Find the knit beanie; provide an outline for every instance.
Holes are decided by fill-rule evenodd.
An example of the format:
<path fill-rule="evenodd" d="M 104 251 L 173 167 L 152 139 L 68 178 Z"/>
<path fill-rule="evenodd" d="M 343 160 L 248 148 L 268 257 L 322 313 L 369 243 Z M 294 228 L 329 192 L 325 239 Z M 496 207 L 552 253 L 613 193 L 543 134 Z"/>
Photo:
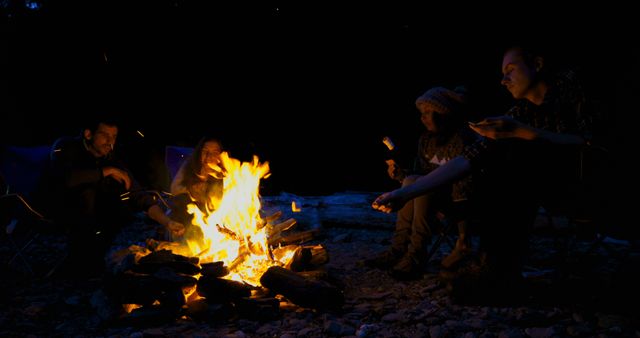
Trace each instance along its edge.
<path fill-rule="evenodd" d="M 466 102 L 466 89 L 463 87 L 456 87 L 455 91 L 442 87 L 435 87 L 426 91 L 426 92 L 416 99 L 416 106 L 427 105 L 432 106 L 435 112 L 445 115 L 457 110 Z"/>

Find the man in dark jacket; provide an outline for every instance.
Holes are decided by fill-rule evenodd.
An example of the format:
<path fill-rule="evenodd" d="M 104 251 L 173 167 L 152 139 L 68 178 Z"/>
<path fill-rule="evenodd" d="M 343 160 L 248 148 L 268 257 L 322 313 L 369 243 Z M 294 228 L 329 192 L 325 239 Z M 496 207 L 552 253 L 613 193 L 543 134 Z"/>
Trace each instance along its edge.
<path fill-rule="evenodd" d="M 46 204 L 54 220 L 68 227 L 70 244 L 70 265 L 87 263 L 98 267 L 102 265 L 102 257 L 120 228 L 125 224 L 132 221 L 133 211 L 145 211 L 149 217 L 173 231 L 179 233 L 184 230 L 182 225 L 169 219 L 157 203 L 153 195 L 143 192 L 126 167 L 115 155 L 113 150 L 118 134 L 117 122 L 104 117 L 98 117 L 93 123 L 86 126 L 79 137 L 64 137 L 57 140 L 52 147 L 51 158 L 51 169 L 47 180 L 50 194 Z"/>

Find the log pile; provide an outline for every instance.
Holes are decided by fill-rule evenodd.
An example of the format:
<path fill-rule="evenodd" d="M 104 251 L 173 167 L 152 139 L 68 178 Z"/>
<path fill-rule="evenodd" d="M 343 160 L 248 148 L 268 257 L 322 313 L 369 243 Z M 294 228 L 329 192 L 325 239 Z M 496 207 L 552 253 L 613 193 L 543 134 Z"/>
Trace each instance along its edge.
<path fill-rule="evenodd" d="M 164 249 L 167 245 L 155 243 L 154 248 L 159 249 L 152 252 L 145 248 L 132 246 L 125 251 L 113 255 L 108 276 L 105 280 L 105 292 L 112 303 L 122 308 L 118 320 L 128 325 L 150 325 L 170 322 L 184 316 L 197 320 L 217 321 L 240 317 L 256 320 L 272 320 L 280 317 L 280 305 L 284 298 L 297 306 L 328 310 L 338 310 L 342 305 L 344 300 L 341 290 L 325 281 L 327 274 L 321 267 L 330 260 L 326 249 L 323 245 L 298 246 L 291 245 L 274 249 L 274 255 L 280 250 L 295 250 L 294 256 L 285 267 L 276 266 L 270 267 L 261 278 L 262 287 L 257 287 L 224 278 L 229 274 L 229 267 L 220 262 L 206 263 L 200 264 L 198 257 L 188 257 L 175 254 L 169 250 Z"/>

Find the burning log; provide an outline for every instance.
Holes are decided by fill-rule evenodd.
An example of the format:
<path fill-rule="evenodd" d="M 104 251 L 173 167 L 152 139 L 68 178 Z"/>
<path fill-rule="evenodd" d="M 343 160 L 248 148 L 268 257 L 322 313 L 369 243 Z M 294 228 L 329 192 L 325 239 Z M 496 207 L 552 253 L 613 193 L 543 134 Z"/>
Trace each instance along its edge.
<path fill-rule="evenodd" d="M 268 242 L 270 246 L 284 245 L 298 243 L 302 243 L 310 240 L 320 233 L 320 229 L 314 229 L 295 233 L 284 236 L 281 233 L 269 238 Z"/>
<path fill-rule="evenodd" d="M 301 247 L 296 247 L 294 254 L 290 261 L 284 267 L 293 271 L 303 271 L 306 267 L 311 259 L 311 254 L 310 250 L 306 250 Z"/>
<path fill-rule="evenodd" d="M 263 228 L 265 226 L 272 223 L 276 220 L 280 218 L 282 215 L 282 211 L 276 211 L 276 212 L 268 216 L 265 216 L 262 220 L 257 226 L 257 230 L 259 230 Z"/>
<path fill-rule="evenodd" d="M 294 271 L 303 271 L 316 268 L 328 262 L 329 259 L 327 251 L 324 246 L 320 245 L 313 246 L 298 247 L 293 257 L 289 263 L 284 267 Z"/>
<path fill-rule="evenodd" d="M 201 271 L 200 267 L 197 265 L 199 261 L 199 257 L 188 257 L 180 255 L 177 255 L 168 250 L 160 250 L 143 257 L 139 260 L 137 265 L 136 265 L 131 269 L 135 272 L 144 273 L 154 273 L 164 267 L 168 267 L 179 273 L 190 275 L 195 275 Z"/>
<path fill-rule="evenodd" d="M 329 257 L 328 252 L 325 247 L 321 244 L 317 245 L 311 246 L 304 246 L 303 249 L 311 251 L 311 259 L 308 264 L 313 267 L 318 267 L 325 264 L 329 261 Z"/>
<path fill-rule="evenodd" d="M 229 269 L 225 266 L 224 267 L 224 262 L 220 261 L 215 262 L 201 264 L 201 272 L 202 276 L 206 278 L 212 277 L 212 278 L 225 276 L 229 273 Z"/>
<path fill-rule="evenodd" d="M 121 274 L 122 273 L 133 268 L 138 260 L 143 257 L 151 253 L 149 249 L 136 245 L 132 245 L 128 247 L 111 253 L 108 258 L 106 264 L 106 270 L 113 275 Z"/>
<path fill-rule="evenodd" d="M 272 291 L 287 297 L 290 301 L 300 306 L 314 308 L 335 310 L 340 308 L 344 302 L 344 296 L 340 290 L 333 286 L 325 282 L 308 280 L 292 271 L 276 266 L 272 266 L 262 276 L 260 280 L 261 284 Z"/>
<path fill-rule="evenodd" d="M 285 221 L 275 225 L 268 227 L 268 230 L 269 236 L 274 236 L 278 235 L 282 232 L 290 229 L 294 226 L 295 226 L 297 222 L 295 219 L 291 218 Z"/>

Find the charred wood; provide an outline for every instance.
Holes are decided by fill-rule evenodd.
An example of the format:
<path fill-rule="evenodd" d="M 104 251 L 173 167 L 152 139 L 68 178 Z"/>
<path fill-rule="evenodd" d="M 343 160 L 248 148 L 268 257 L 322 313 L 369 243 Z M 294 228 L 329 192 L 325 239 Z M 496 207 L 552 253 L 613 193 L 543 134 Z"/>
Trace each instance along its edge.
<path fill-rule="evenodd" d="M 159 305 L 155 305 L 151 306 L 144 306 L 120 317 L 119 323 L 128 326 L 141 326 L 165 324 L 174 322 L 179 314 L 179 309 L 169 308 Z"/>
<path fill-rule="evenodd" d="M 203 277 L 221 277 L 225 276 L 229 273 L 229 269 L 225 266 L 224 267 L 224 262 L 220 261 L 215 261 L 217 262 L 205 263 L 201 264 L 201 269 L 202 267 L 201 273 Z"/>
<path fill-rule="evenodd" d="M 269 236 L 276 236 L 280 234 L 282 232 L 291 229 L 295 226 L 297 222 L 295 219 L 291 218 L 283 222 L 268 227 L 268 232 Z"/>
<path fill-rule="evenodd" d="M 278 211 L 270 215 L 264 217 L 261 222 L 257 225 L 257 229 L 259 230 L 263 228 L 265 226 L 269 224 L 271 224 L 282 216 L 282 211 Z"/>
<path fill-rule="evenodd" d="M 203 278 L 198 281 L 197 291 L 200 296 L 207 298 L 207 301 L 211 303 L 218 303 L 240 298 L 250 296 L 252 287 L 244 283 L 220 278 Z"/>
<path fill-rule="evenodd" d="M 173 268 L 176 272 L 190 275 L 194 275 L 200 272 L 201 268 L 197 265 L 199 261 L 199 257 L 188 257 L 180 255 L 177 255 L 168 250 L 161 250 L 152 253 L 139 259 L 138 263 L 131 269 L 135 272 L 142 273 L 154 273 L 161 268 L 166 267 Z"/>
<path fill-rule="evenodd" d="M 280 301 L 275 298 L 251 298 L 245 297 L 234 300 L 233 302 L 236 307 L 236 310 L 239 316 L 246 318 L 265 321 L 277 319 L 280 315 Z"/>
<path fill-rule="evenodd" d="M 340 308 L 344 302 L 344 295 L 339 289 L 325 282 L 308 280 L 294 272 L 278 266 L 272 266 L 262 276 L 260 280 L 261 284 L 273 291 L 284 296 L 294 303 L 300 306 L 314 308 L 336 310 Z"/>
<path fill-rule="evenodd" d="M 303 271 L 308 267 L 311 260 L 311 251 L 302 247 L 297 247 L 293 256 L 289 262 L 284 267 L 293 271 Z"/>
<path fill-rule="evenodd" d="M 194 320 L 205 321 L 225 321 L 236 315 L 231 303 L 211 303 L 206 299 L 202 298 L 187 303 L 187 306 L 185 310 L 185 314 Z"/>
<path fill-rule="evenodd" d="M 312 267 L 318 267 L 325 264 L 329 262 L 329 255 L 324 245 L 320 244 L 319 245 L 309 246 L 305 246 L 302 248 L 310 250 L 311 254 L 311 259 L 309 263 Z"/>
<path fill-rule="evenodd" d="M 325 247 L 321 245 L 317 245 L 313 246 L 307 246 L 299 247 L 296 251 L 290 263 L 285 266 L 294 271 L 302 271 L 315 269 L 328 262 L 329 260 L 328 253 Z"/>
<path fill-rule="evenodd" d="M 297 243 L 298 244 L 306 242 L 313 239 L 320 233 L 320 229 L 314 229 L 285 235 L 279 234 L 273 237 L 269 238 L 269 246 L 285 245 Z"/>
<path fill-rule="evenodd" d="M 319 269 L 321 270 L 301 271 L 296 273 L 306 279 L 316 281 L 322 280 L 327 281 L 328 277 L 329 276 L 327 271 L 323 269 Z"/>
<path fill-rule="evenodd" d="M 184 295 L 182 292 L 182 288 L 196 285 L 196 279 L 190 276 L 177 274 L 169 269 L 161 269 L 155 275 L 140 274 L 132 272 L 128 272 L 108 278 L 105 282 L 105 291 L 111 300 L 120 304 L 133 304 L 148 305 L 152 304 L 156 301 L 163 301 L 180 306 L 184 304 Z"/>
<path fill-rule="evenodd" d="M 171 286 L 186 287 L 193 286 L 197 283 L 197 279 L 191 276 L 183 274 L 177 273 L 172 269 L 166 267 L 162 267 L 156 271 L 153 275 L 157 280 L 167 285 Z"/>

